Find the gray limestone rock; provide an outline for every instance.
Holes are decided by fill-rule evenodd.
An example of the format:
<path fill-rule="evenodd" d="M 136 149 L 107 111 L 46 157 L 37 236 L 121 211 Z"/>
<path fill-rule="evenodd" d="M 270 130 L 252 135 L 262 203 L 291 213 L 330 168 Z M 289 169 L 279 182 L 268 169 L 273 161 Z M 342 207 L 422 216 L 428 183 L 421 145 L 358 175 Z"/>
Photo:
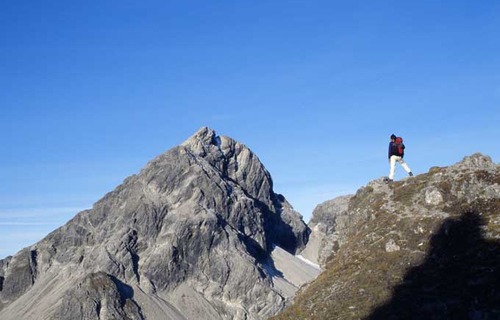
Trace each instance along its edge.
<path fill-rule="evenodd" d="M 141 320 L 145 319 L 141 312 L 141 309 L 133 299 L 133 289 L 112 276 L 101 271 L 101 272 L 87 274 L 84 278 L 77 282 L 75 286 L 67 292 L 55 314 L 55 318 L 60 319 L 120 319 Z"/>
<path fill-rule="evenodd" d="M 429 205 L 438 205 L 443 202 L 443 197 L 441 193 L 438 189 L 434 187 L 429 187 L 425 192 L 425 202 Z"/>
<path fill-rule="evenodd" d="M 7 319 L 263 319 L 280 311 L 297 289 L 285 291 L 277 287 L 276 283 L 289 282 L 275 268 L 271 253 L 276 245 L 294 254 L 305 246 L 309 232 L 300 215 L 292 209 L 283 196 L 274 193 L 270 174 L 250 149 L 228 137 L 219 137 L 210 128 L 202 128 L 187 141 L 152 160 L 139 173 L 128 178 L 119 186 L 96 203 L 92 209 L 83 211 L 39 242 L 10 258 L 0 261 L 0 319 Z"/>
<path fill-rule="evenodd" d="M 399 249 L 401 249 L 399 245 L 397 245 L 394 239 L 389 239 L 389 240 L 385 245 L 385 251 L 388 252 L 396 252 L 401 250 Z"/>
<path fill-rule="evenodd" d="M 306 247 L 300 254 L 316 264 L 323 265 L 331 255 L 337 251 L 344 240 L 343 234 L 346 230 L 352 218 L 348 210 L 349 201 L 353 197 L 350 195 L 348 196 L 342 196 L 325 202 L 317 206 L 314 210 L 309 226 L 312 231 Z"/>

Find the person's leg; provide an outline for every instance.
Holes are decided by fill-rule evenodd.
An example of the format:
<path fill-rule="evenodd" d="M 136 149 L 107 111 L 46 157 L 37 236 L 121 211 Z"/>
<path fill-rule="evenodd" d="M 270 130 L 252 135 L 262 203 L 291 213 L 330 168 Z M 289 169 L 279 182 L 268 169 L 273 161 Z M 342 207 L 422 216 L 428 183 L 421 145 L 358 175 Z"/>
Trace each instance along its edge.
<path fill-rule="evenodd" d="M 404 160 L 402 159 L 404 158 L 400 158 L 399 161 L 399 162 L 405 171 L 411 176 L 413 175 L 411 170 Z"/>
<path fill-rule="evenodd" d="M 392 180 L 394 179 L 396 164 L 396 162 L 400 157 L 392 155 L 390 159 L 390 170 L 389 179 Z"/>

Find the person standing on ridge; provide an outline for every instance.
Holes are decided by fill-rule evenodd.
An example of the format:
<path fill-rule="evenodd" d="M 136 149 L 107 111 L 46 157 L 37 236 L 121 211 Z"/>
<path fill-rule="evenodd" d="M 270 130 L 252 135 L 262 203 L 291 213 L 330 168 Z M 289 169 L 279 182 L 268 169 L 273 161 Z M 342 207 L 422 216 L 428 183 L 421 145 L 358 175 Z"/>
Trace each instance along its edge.
<path fill-rule="evenodd" d="M 404 151 L 405 147 L 403 143 L 403 139 L 400 137 L 395 136 L 397 135 L 392 134 L 390 138 L 391 140 L 389 144 L 388 156 L 390 164 L 390 170 L 389 177 L 387 182 L 392 182 L 394 178 L 396 166 L 396 162 L 399 162 L 403 168 L 410 176 L 414 176 L 411 170 L 403 159 L 404 155 Z"/>

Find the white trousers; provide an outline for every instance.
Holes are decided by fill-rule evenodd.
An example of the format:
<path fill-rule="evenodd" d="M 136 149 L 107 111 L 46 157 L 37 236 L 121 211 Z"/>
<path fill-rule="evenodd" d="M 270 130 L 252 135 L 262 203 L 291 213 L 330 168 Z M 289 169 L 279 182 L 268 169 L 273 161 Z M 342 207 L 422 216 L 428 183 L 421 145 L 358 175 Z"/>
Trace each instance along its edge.
<path fill-rule="evenodd" d="M 410 174 L 411 170 L 403 159 L 402 157 L 393 155 L 393 156 L 390 157 L 390 170 L 389 179 L 394 179 L 395 172 L 396 166 L 396 162 L 399 162 L 403 168 L 408 174 L 409 172 Z"/>

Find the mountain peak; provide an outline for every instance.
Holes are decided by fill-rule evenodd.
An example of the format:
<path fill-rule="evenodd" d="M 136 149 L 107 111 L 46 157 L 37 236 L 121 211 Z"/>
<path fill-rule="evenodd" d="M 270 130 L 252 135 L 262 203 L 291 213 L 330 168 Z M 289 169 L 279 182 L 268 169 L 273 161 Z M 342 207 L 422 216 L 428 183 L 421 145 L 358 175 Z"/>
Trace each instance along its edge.
<path fill-rule="evenodd" d="M 280 266 L 304 264 L 298 270 L 310 268 L 291 254 L 276 253 L 275 245 L 293 253 L 305 246 L 308 230 L 300 215 L 292 209 L 283 196 L 274 193 L 271 176 L 255 154 L 242 144 L 228 137 L 218 137 L 214 130 L 204 126 L 183 143 L 150 161 L 141 172 L 128 178 L 119 186 L 96 203 L 91 210 L 80 212 L 69 222 L 32 246 L 5 260 L 0 260 L 0 319 L 73 319 L 72 315 L 87 319 L 106 318 L 133 319 L 263 319 L 281 310 L 301 284 L 312 278 L 286 279 L 286 274 L 297 274 L 278 270 Z M 303 274 L 315 275 L 315 270 Z"/>
<path fill-rule="evenodd" d="M 216 133 L 213 129 L 206 127 L 201 127 L 197 132 L 184 142 L 181 145 L 189 149 L 194 153 L 204 155 L 210 148 L 219 147 L 220 145 L 220 137 L 218 137 Z"/>

